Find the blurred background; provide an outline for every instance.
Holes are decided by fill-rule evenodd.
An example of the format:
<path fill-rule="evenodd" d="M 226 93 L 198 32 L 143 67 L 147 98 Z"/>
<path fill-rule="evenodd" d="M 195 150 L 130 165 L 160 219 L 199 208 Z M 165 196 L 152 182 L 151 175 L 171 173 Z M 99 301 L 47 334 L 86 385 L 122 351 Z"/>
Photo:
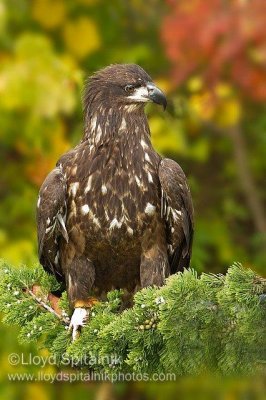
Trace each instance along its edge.
<path fill-rule="evenodd" d="M 83 125 L 81 94 L 84 79 L 98 69 L 112 63 L 138 63 L 152 76 L 157 84 L 167 93 L 169 104 L 166 113 L 154 106 L 147 107 L 154 147 L 164 156 L 171 157 L 180 163 L 189 179 L 195 207 L 195 238 L 193 252 L 192 267 L 199 271 L 224 272 L 233 261 L 239 261 L 265 276 L 265 244 L 266 224 L 265 220 L 266 120 L 266 33 L 265 26 L 266 4 L 263 0 L 113 0 L 0 0 L 0 257 L 15 265 L 37 263 L 35 208 L 38 190 L 45 177 L 54 166 L 60 155 L 78 143 L 82 135 Z M 195 397 L 202 385 L 203 398 L 264 398 L 263 381 L 235 380 L 220 384 L 207 378 L 198 381 L 185 379 L 175 384 L 121 384 L 112 389 L 109 385 L 85 384 L 74 385 L 64 384 L 6 384 L 6 373 L 12 369 L 7 362 L 7 354 L 15 351 L 36 352 L 36 348 L 18 346 L 15 328 L 1 327 L 0 358 L 1 362 L 0 389 L 8 399 L 67 399 L 72 397 L 104 400 L 113 399 L 150 399 Z"/>

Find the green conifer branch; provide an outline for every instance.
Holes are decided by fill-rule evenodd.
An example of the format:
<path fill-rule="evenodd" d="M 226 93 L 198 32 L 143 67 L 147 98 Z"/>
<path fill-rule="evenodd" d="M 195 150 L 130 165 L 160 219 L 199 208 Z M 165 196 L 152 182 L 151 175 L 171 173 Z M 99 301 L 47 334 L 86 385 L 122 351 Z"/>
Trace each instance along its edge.
<path fill-rule="evenodd" d="M 203 274 L 199 277 L 193 269 L 169 277 L 165 285 L 160 288 L 152 287 L 141 290 L 134 296 L 134 307 L 120 312 L 122 291 L 113 291 L 108 294 L 107 301 L 96 304 L 91 311 L 89 322 L 82 332 L 78 340 L 72 343 L 68 327 L 71 314 L 65 291 L 59 302 L 59 306 L 56 311 L 50 293 L 61 288 L 53 277 L 45 273 L 41 267 L 15 269 L 3 263 L 0 270 L 0 310 L 4 313 L 3 322 L 10 324 L 18 324 L 21 328 L 19 338 L 21 342 L 34 341 L 48 349 L 60 365 L 64 365 L 66 359 L 73 360 L 71 364 L 98 372 L 133 372 L 150 374 L 164 372 L 172 372 L 178 375 L 192 375 L 210 371 L 215 371 L 224 375 L 235 373 L 241 374 L 252 373 L 263 370 L 266 362 L 266 280 L 251 270 L 247 269 L 236 263 L 229 268 L 226 275 Z"/>

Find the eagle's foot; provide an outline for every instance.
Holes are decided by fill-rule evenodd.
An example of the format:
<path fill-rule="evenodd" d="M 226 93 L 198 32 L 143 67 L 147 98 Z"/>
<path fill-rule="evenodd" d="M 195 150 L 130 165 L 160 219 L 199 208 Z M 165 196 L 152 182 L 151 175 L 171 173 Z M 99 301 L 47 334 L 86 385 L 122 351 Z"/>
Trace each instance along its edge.
<path fill-rule="evenodd" d="M 80 307 L 76 307 L 72 315 L 69 327 L 70 332 L 72 329 L 72 341 L 74 341 L 79 337 L 81 329 L 86 323 L 89 317 L 89 309 Z"/>
<path fill-rule="evenodd" d="M 69 330 L 72 331 L 72 341 L 74 341 L 79 337 L 81 330 L 86 324 L 89 318 L 90 310 L 93 306 L 95 304 L 99 301 L 98 300 L 92 297 L 90 297 L 86 300 L 77 300 L 74 305 L 75 309 L 72 315 L 69 327 Z"/>

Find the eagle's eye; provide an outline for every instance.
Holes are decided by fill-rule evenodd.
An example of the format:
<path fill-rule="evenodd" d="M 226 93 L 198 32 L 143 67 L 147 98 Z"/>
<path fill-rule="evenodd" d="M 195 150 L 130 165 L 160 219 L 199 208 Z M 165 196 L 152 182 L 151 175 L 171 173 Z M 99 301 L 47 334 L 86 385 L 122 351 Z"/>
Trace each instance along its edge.
<path fill-rule="evenodd" d="M 133 93 L 135 88 L 135 86 L 130 84 L 126 85 L 124 88 L 125 92 L 129 93 Z"/>

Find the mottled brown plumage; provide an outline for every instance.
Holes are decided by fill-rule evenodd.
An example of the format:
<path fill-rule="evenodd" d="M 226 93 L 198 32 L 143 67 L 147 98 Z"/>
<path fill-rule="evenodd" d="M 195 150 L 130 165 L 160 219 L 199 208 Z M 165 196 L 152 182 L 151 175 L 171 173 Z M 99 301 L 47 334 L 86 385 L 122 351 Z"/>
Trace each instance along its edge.
<path fill-rule="evenodd" d="M 72 150 L 61 157 L 56 167 L 47 177 L 40 190 L 37 211 L 39 254 L 41 264 L 65 283 L 71 304 L 86 300 L 89 294 L 102 294 L 113 288 L 124 288 L 132 293 L 136 288 L 151 285 L 162 285 L 168 275 L 189 266 L 193 229 L 193 211 L 191 198 L 185 176 L 180 166 L 171 160 L 161 158 L 152 147 L 149 128 L 144 109 L 146 101 L 152 101 L 166 106 L 165 97 L 142 68 L 132 64 L 110 66 L 100 71 L 90 78 L 86 86 L 84 96 L 85 131 L 81 142 Z"/>

